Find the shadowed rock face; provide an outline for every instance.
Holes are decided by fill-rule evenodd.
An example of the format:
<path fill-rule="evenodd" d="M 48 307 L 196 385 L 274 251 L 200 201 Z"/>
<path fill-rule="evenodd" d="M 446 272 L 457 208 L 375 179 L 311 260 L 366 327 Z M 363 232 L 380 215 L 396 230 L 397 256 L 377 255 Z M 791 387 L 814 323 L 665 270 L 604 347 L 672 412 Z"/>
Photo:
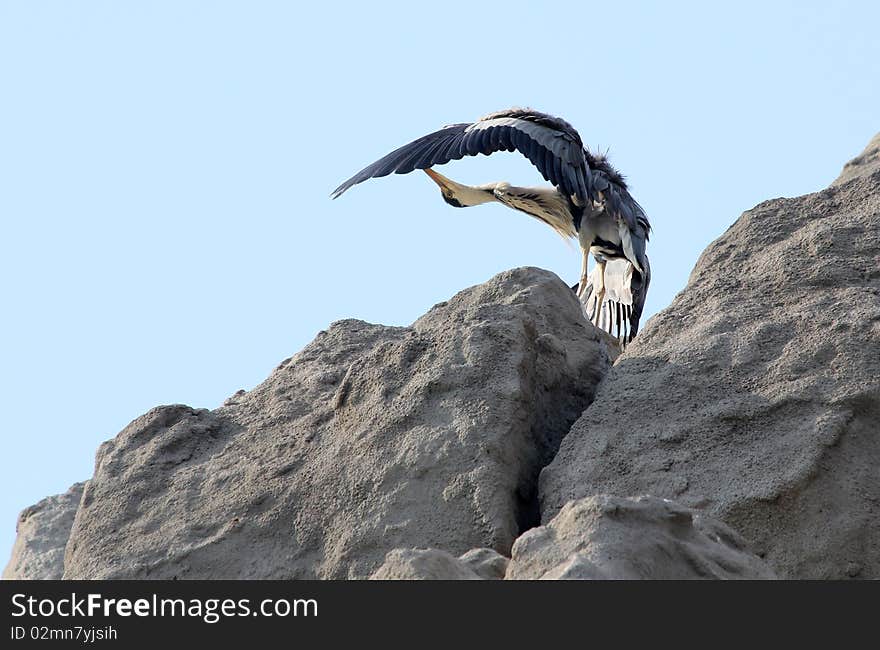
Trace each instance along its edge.
<path fill-rule="evenodd" d="M 542 472 L 540 491 L 543 521 L 551 520 L 570 500 L 601 492 L 622 495 L 650 494 L 670 498 L 718 517 L 754 543 L 781 576 L 803 578 L 880 577 L 880 346 L 880 168 L 875 164 L 877 139 L 831 188 L 805 197 L 767 201 L 747 212 L 702 254 L 686 287 L 666 310 L 655 316 L 602 383 L 595 400 L 567 435 L 554 462 Z"/>
<path fill-rule="evenodd" d="M 65 578 L 360 578 L 370 576 L 393 547 L 439 547 L 456 554 L 480 546 L 507 553 L 521 530 L 538 522 L 536 486 L 538 472 L 552 457 L 561 439 L 588 403 L 611 361 L 602 335 L 584 320 L 575 295 L 555 275 L 536 269 L 517 269 L 500 275 L 437 306 L 410 327 L 388 327 L 350 320 L 336 323 L 249 393 L 238 394 L 214 412 L 181 406 L 160 407 L 144 415 L 99 449 L 94 476 L 85 490 L 67 549 Z"/>
<path fill-rule="evenodd" d="M 84 483 L 76 483 L 66 493 L 49 497 L 26 509 L 20 514 L 16 528 L 17 536 L 12 552 L 11 558 L 2 575 L 3 580 L 56 580 L 62 578 L 64 571 L 64 553 L 83 490 Z"/>

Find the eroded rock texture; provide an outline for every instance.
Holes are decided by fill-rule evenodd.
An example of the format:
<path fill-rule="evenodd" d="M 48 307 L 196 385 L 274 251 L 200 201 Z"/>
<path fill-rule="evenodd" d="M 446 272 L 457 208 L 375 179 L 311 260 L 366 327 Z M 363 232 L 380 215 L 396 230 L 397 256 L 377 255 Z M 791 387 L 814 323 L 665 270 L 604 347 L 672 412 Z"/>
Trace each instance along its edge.
<path fill-rule="evenodd" d="M 876 139 L 831 188 L 804 197 L 768 201 L 747 212 L 702 254 L 686 287 L 667 309 L 655 316 L 602 383 L 594 402 L 577 422 L 541 478 L 542 518 L 549 522 L 570 500 L 598 493 L 668 497 L 717 517 L 749 539 L 782 577 L 805 578 L 880 577 L 880 275 L 880 168 L 876 164 Z"/>
<path fill-rule="evenodd" d="M 607 337 L 584 321 L 573 293 L 553 273 L 518 268 L 460 293 L 408 327 L 387 327 L 350 320 L 336 323 L 249 393 L 241 392 L 213 411 L 165 405 L 137 419 L 98 450 L 94 478 L 23 512 L 13 557 L 3 577 L 134 578 L 597 578 L 880 577 L 880 135 L 827 189 L 804 197 L 768 201 L 747 212 L 703 253 L 685 289 L 653 319 L 608 373 L 614 350 Z"/>
<path fill-rule="evenodd" d="M 526 532 L 515 543 L 506 575 L 507 579 L 769 579 L 775 578 L 773 571 L 749 549 L 747 543 L 733 530 L 710 517 L 670 501 L 654 497 L 625 498 L 601 495 L 568 502 L 548 524 Z"/>
<path fill-rule="evenodd" d="M 608 349 L 597 331 L 583 319 L 576 297 L 554 274 L 529 267 L 504 273 L 437 306 L 410 327 L 388 327 L 350 320 L 336 323 L 298 354 L 281 364 L 261 386 L 234 397 L 214 412 L 173 405 L 157 408 L 136 420 L 98 451 L 94 478 L 88 483 L 67 548 L 65 578 L 365 578 L 383 563 L 387 551 L 399 547 L 436 547 L 455 554 L 483 546 L 507 554 L 521 530 L 537 523 L 536 475 L 554 454 L 560 440 L 592 398 L 596 385 L 611 364 Z"/>
<path fill-rule="evenodd" d="M 82 495 L 84 483 L 76 483 L 66 493 L 48 497 L 22 511 L 19 517 L 16 528 L 17 535 L 10 559 L 2 575 L 3 580 L 56 580 L 62 578 L 64 571 L 64 554 L 77 509 Z"/>
<path fill-rule="evenodd" d="M 372 579 L 400 580 L 431 579 L 459 580 L 488 579 L 529 580 L 565 579 L 573 580 L 698 579 L 772 579 L 776 577 L 768 565 L 750 550 L 745 540 L 727 526 L 697 511 L 664 499 L 653 497 L 626 498 L 599 495 L 570 502 L 546 525 L 534 528 L 521 535 L 514 544 L 510 561 L 489 549 L 475 549 L 457 558 L 439 549 L 397 549 L 389 552 L 383 565 L 373 574 Z"/>

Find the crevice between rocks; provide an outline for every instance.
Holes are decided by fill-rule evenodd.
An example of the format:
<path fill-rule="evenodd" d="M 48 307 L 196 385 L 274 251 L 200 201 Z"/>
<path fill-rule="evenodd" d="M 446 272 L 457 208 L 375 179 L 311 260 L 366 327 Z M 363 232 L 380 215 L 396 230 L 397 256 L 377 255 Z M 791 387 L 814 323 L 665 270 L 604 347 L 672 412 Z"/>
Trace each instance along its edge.
<path fill-rule="evenodd" d="M 546 395 L 537 395 L 546 383 L 546 378 L 541 377 L 538 371 L 539 364 L 537 348 L 540 336 L 534 328 L 527 325 L 527 331 L 531 341 L 530 354 L 520 368 L 522 382 L 532 405 L 530 431 L 531 437 L 535 442 L 538 457 L 534 468 L 521 478 L 517 492 L 517 537 L 541 524 L 542 514 L 540 505 L 539 478 L 544 468 L 553 462 L 563 441 L 574 425 L 593 402 L 600 386 L 606 379 L 609 371 L 620 356 L 620 352 L 608 347 L 608 362 L 599 381 L 593 385 L 593 391 L 570 391 L 566 401 L 553 399 L 554 390 L 548 390 Z M 547 428 L 547 424 L 550 417 L 556 420 L 558 426 Z M 588 387 L 592 383 L 585 378 L 579 385 Z"/>

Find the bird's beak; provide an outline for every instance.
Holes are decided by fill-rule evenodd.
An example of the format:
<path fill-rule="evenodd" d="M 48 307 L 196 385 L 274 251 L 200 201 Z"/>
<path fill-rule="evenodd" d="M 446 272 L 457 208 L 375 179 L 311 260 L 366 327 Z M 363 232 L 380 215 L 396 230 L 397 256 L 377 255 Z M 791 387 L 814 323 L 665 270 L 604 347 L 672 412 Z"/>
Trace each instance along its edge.
<path fill-rule="evenodd" d="M 436 172 L 433 169 L 429 168 L 424 170 L 424 171 L 441 189 L 450 194 L 453 194 L 457 184 L 453 181 Z"/>

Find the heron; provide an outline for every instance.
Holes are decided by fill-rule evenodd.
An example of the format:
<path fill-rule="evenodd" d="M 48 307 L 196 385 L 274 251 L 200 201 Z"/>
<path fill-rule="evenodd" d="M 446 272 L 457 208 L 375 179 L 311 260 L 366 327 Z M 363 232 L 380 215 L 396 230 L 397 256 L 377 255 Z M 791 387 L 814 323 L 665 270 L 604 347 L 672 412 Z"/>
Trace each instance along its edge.
<path fill-rule="evenodd" d="M 460 208 L 496 202 L 525 213 L 548 225 L 565 240 L 576 239 L 583 254 L 579 283 L 573 287 L 588 319 L 626 345 L 637 334 L 650 280 L 650 266 L 646 253 L 651 227 L 645 212 L 630 194 L 625 178 L 609 162 L 606 155 L 590 152 L 572 125 L 563 119 L 528 108 L 513 108 L 488 114 L 474 122 L 451 124 L 402 146 L 368 166 L 341 184 L 330 194 L 334 200 L 353 186 L 369 179 L 422 170 L 440 187 L 443 200 L 453 207 Z M 553 187 L 516 187 L 506 181 L 474 186 L 457 183 L 432 168 L 466 156 L 489 155 L 499 151 L 518 152 L 527 158 Z M 588 259 L 591 254 L 597 263 L 588 274 Z"/>

